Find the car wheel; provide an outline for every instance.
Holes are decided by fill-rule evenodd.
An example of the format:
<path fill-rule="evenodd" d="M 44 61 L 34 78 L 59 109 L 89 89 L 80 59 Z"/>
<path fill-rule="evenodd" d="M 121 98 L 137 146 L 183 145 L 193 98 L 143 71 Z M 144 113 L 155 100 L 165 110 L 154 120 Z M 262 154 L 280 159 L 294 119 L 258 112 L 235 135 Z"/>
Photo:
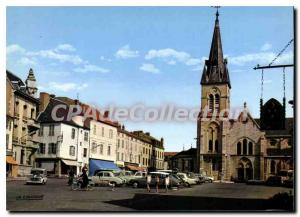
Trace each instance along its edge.
<path fill-rule="evenodd" d="M 138 182 L 134 182 L 133 185 L 134 188 L 138 188 L 138 184 L 139 186 Z"/>
<path fill-rule="evenodd" d="M 190 187 L 190 184 L 187 182 L 185 182 L 185 186 L 188 187 Z"/>
<path fill-rule="evenodd" d="M 115 182 L 111 182 L 111 185 L 114 187 L 118 186 L 117 185 L 117 183 Z"/>
<path fill-rule="evenodd" d="M 207 182 L 212 183 L 212 180 L 211 179 Z"/>

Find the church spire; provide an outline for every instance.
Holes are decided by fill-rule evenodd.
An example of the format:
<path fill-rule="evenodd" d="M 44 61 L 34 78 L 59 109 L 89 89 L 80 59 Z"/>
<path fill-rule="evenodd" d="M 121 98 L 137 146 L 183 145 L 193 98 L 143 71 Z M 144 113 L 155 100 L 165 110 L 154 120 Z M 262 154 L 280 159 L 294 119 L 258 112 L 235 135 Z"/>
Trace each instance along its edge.
<path fill-rule="evenodd" d="M 227 83 L 231 88 L 230 82 L 229 75 L 227 67 L 227 61 L 223 56 L 222 44 L 221 39 L 219 20 L 219 13 L 217 9 L 213 36 L 210 50 L 209 59 L 205 61 L 205 65 L 203 71 L 202 79 L 201 80 L 201 84 L 210 84 L 223 83 Z"/>

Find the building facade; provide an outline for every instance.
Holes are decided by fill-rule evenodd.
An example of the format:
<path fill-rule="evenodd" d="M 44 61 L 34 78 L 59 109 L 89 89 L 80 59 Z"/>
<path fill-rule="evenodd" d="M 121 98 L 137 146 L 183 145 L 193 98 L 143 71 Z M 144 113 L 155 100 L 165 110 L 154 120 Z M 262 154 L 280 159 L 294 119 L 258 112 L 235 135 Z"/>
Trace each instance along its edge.
<path fill-rule="evenodd" d="M 186 173 L 191 172 L 196 172 L 198 171 L 197 158 L 197 149 L 195 148 L 191 148 L 187 150 L 184 150 L 170 157 L 169 162 L 169 169 L 174 170 L 178 170 L 178 171 Z"/>
<path fill-rule="evenodd" d="M 121 168 L 127 169 L 135 171 L 141 170 L 145 169 L 142 163 L 142 153 L 143 141 L 133 134 L 125 129 L 124 125 L 118 127 L 117 146 L 117 157 L 116 157 L 118 164 Z"/>
<path fill-rule="evenodd" d="M 145 152 L 143 152 L 144 157 L 145 161 L 147 159 L 149 164 L 148 168 L 150 168 L 150 170 L 154 170 L 163 169 L 164 167 L 164 145 L 163 147 L 164 141 L 162 137 L 161 140 L 159 140 L 150 135 L 150 133 L 148 132 L 144 133 L 143 131 L 133 131 L 133 134 L 137 136 L 140 139 L 144 141 L 145 141 L 146 144 L 151 144 L 149 145 L 145 145 L 144 143 Z M 150 156 L 147 154 L 145 153 L 149 153 L 149 148 L 150 150 Z M 150 148 L 151 145 L 151 150 Z M 150 164 L 149 162 L 150 159 Z"/>
<path fill-rule="evenodd" d="M 9 96 L 8 100 L 9 114 L 12 115 L 12 109 L 13 111 L 13 128 L 10 128 L 9 133 L 10 136 L 12 131 L 12 141 L 9 137 L 8 148 L 10 154 L 13 154 L 13 159 L 16 167 L 17 165 L 17 170 L 9 175 L 16 176 L 23 176 L 29 174 L 32 167 L 34 163 L 34 155 L 38 148 L 38 143 L 33 136 L 39 128 L 39 124 L 36 119 L 38 111 L 39 100 L 36 97 L 35 99 L 37 88 L 33 86 L 37 84 L 29 82 L 35 80 L 34 74 L 31 68 L 25 83 L 18 77 L 12 73 L 7 70 L 6 75 L 8 79 L 7 82 L 7 93 Z M 8 130 L 11 126 L 12 120 L 10 116 L 7 118 L 8 126 Z M 30 83 L 31 90 L 25 85 Z"/>
<path fill-rule="evenodd" d="M 58 106 L 64 105 L 67 111 L 68 105 L 62 101 L 56 99 L 53 95 L 51 96 L 47 93 L 41 93 L 41 106 L 46 106 L 40 108 L 41 112 L 38 119 L 41 125 L 38 134 L 35 135 L 37 141 L 39 141 L 39 148 L 35 158 L 36 166 L 47 169 L 48 173 L 58 176 L 67 175 L 69 170 L 72 169 L 75 173 L 79 174 L 83 166 L 88 164 L 89 156 L 89 148 L 90 130 L 85 124 L 81 116 L 76 116 L 69 120 L 55 121 L 52 116 L 52 112 L 55 107 Z M 62 113 L 58 111 L 61 116 Z"/>

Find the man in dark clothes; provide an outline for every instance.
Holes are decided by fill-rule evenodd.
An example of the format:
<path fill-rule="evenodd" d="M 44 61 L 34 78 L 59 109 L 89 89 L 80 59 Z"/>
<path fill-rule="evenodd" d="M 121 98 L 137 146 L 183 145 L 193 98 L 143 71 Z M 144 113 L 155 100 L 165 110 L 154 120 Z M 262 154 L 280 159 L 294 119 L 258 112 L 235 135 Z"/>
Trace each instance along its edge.
<path fill-rule="evenodd" d="M 74 179 L 75 173 L 72 168 L 69 172 L 69 176 L 68 185 L 72 185 Z"/>
<path fill-rule="evenodd" d="M 81 189 L 83 189 L 87 188 L 88 182 L 88 177 L 86 171 L 87 170 L 83 170 L 83 172 L 81 176 L 80 176 L 82 179 Z"/>

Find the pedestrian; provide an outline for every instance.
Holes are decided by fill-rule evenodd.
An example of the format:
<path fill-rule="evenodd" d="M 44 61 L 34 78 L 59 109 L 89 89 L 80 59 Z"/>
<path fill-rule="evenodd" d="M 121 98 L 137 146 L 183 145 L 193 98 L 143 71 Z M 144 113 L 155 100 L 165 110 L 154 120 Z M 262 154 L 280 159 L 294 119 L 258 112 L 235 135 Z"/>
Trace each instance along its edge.
<path fill-rule="evenodd" d="M 160 176 L 156 175 L 156 193 L 158 193 L 159 183 L 159 177 Z"/>
<path fill-rule="evenodd" d="M 85 164 L 82 169 L 82 173 L 85 173 L 83 172 L 87 173 L 88 170 L 87 165 L 88 164 Z"/>
<path fill-rule="evenodd" d="M 82 180 L 81 189 L 85 189 L 86 190 L 88 186 L 88 181 L 89 183 L 88 178 L 86 171 L 87 170 L 83 170 L 83 172 L 80 177 L 82 178 Z"/>
<path fill-rule="evenodd" d="M 169 175 L 166 175 L 165 180 L 165 184 L 166 192 L 168 192 L 168 187 L 170 182 L 170 178 Z"/>
<path fill-rule="evenodd" d="M 71 168 L 68 174 L 69 176 L 68 184 L 69 186 L 73 184 L 73 180 L 74 180 L 75 173 L 72 168 Z"/>
<path fill-rule="evenodd" d="M 116 183 L 112 182 L 113 183 L 109 182 L 108 185 L 111 186 L 111 191 L 115 191 L 116 189 L 115 188 L 115 184 Z"/>
<path fill-rule="evenodd" d="M 147 191 L 150 192 L 151 192 L 150 186 L 151 182 L 151 174 L 148 173 L 147 176 Z"/>

